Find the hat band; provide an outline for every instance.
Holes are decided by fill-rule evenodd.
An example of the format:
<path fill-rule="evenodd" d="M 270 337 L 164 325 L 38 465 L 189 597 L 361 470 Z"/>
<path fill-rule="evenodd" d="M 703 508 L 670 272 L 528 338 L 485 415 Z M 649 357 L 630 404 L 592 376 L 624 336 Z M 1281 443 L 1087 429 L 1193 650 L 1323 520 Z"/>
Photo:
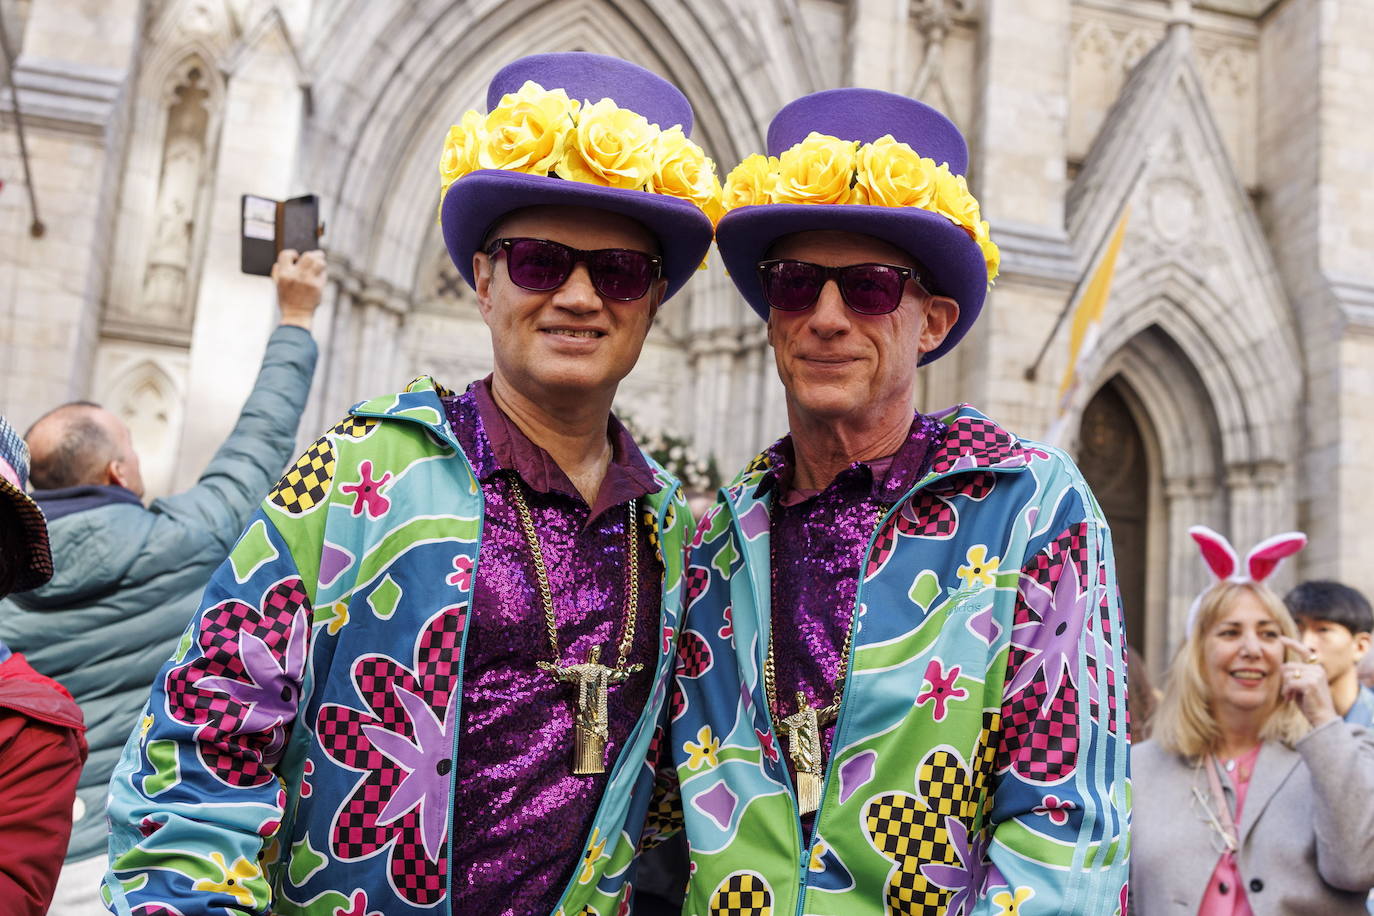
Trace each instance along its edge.
<path fill-rule="evenodd" d="M 726 177 L 721 205 L 726 213 L 739 207 L 776 204 L 858 205 L 922 209 L 941 215 L 965 231 L 981 250 L 986 265 L 989 286 L 999 273 L 1000 251 L 990 237 L 989 223 L 981 218 L 980 207 L 962 175 L 953 174 L 946 163 L 937 164 L 888 134 L 870 143 L 844 140 L 814 131 L 776 157 L 753 154 L 742 161 Z"/>
<path fill-rule="evenodd" d="M 720 204 L 722 189 L 712 160 L 675 125 L 663 130 L 638 113 L 620 107 L 607 97 L 595 103 L 572 100 L 563 89 L 548 90 L 529 80 L 517 92 L 506 94 L 488 115 L 471 109 L 448 131 L 440 164 L 442 196 L 462 177 L 477 170 L 505 170 L 558 178 L 604 187 L 642 191 L 686 200 L 702 210 L 715 223 L 723 213 Z"/>

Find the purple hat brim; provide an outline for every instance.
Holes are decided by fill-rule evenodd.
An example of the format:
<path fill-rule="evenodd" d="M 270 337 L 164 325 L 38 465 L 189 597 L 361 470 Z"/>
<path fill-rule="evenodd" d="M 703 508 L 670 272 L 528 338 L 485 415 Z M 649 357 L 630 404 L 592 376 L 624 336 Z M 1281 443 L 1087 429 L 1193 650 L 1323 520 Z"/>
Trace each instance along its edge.
<path fill-rule="evenodd" d="M 635 219 L 658 239 L 667 285 L 664 302 L 678 292 L 698 269 L 712 242 L 713 228 L 709 217 L 691 202 L 661 194 L 599 186 L 576 181 L 506 170 L 477 170 L 453 182 L 444 198 L 441 213 L 442 229 L 450 257 L 469 286 L 475 286 L 472 259 L 494 225 L 506 215 L 525 207 L 549 205 L 578 206 L 608 211 Z"/>
<path fill-rule="evenodd" d="M 10 501 L 24 530 L 26 546 L 21 552 L 20 566 L 13 591 L 22 592 L 36 588 L 49 581 L 54 571 L 45 517 L 32 497 L 12 485 L 8 480 L 0 479 L 0 497 Z"/>
<path fill-rule="evenodd" d="M 776 241 L 786 235 L 813 230 L 836 230 L 872 236 L 904 250 L 925 267 L 937 294 L 956 300 L 960 310 L 958 319 L 940 346 L 922 356 L 919 365 L 928 364 L 953 349 L 977 320 L 986 297 L 986 264 L 981 249 L 966 231 L 939 214 L 921 209 L 864 205 L 768 204 L 742 207 L 726 213 L 717 227 L 717 244 L 732 281 L 754 311 L 766 321 L 770 312 L 755 268 Z"/>

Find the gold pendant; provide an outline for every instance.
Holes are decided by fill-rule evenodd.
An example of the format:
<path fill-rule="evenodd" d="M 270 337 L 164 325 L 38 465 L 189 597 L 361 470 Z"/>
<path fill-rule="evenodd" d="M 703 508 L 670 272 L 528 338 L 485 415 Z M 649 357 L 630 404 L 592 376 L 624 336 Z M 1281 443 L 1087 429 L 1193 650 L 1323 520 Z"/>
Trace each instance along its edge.
<path fill-rule="evenodd" d="M 820 804 L 823 781 L 821 761 L 822 756 L 818 710 L 807 704 L 804 694 L 799 690 L 796 695 L 798 711 L 781 721 L 780 725 L 787 733 L 788 751 L 796 772 L 797 801 L 799 814 L 804 815 L 817 810 Z"/>
<path fill-rule="evenodd" d="M 550 673 L 558 681 L 572 684 L 578 689 L 574 716 L 573 775 L 597 775 L 605 772 L 605 752 L 608 736 L 608 694 L 610 684 L 624 681 L 629 673 L 599 664 L 600 646 L 590 649 L 587 662 L 562 668 L 547 662 L 537 663 L 540 668 Z"/>
<path fill-rule="evenodd" d="M 605 772 L 605 753 L 606 741 L 604 737 L 596 732 L 594 723 L 590 727 L 579 715 L 574 724 L 574 760 L 573 771 L 574 775 L 597 775 Z"/>

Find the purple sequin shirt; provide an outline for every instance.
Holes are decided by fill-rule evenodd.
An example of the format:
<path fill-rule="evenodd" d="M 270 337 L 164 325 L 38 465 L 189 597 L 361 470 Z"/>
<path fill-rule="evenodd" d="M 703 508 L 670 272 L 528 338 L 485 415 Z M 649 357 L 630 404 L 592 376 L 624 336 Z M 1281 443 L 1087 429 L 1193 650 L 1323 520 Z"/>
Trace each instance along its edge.
<path fill-rule="evenodd" d="M 535 666 L 552 659 L 533 561 L 510 495 L 513 472 L 522 480 L 550 579 L 562 664 L 584 662 L 591 647 L 600 646 L 603 663 L 614 663 L 622 632 L 627 580 L 626 503 L 660 488 L 627 431 L 612 417 L 609 430 L 614 453 L 594 506 L 588 506 L 561 468 L 494 404 L 489 379 L 472 384 L 464 395 L 444 399 L 449 421 L 480 481 L 485 503 L 485 517 L 465 654 L 460 746 L 454 803 L 453 914 L 527 914 L 552 912 L 581 859 L 586 838 L 616 757 L 648 699 L 659 638 L 661 568 L 646 524 L 639 524 L 639 603 L 634 641 L 627 661 L 645 668 L 610 690 L 606 775 L 572 776 L 574 691 Z"/>
<path fill-rule="evenodd" d="M 882 511 L 894 504 L 924 476 L 936 445 L 942 440 L 946 427 L 934 419 L 917 414 L 904 443 L 893 455 L 867 462 L 856 462 L 841 472 L 821 491 L 796 490 L 792 485 L 795 456 L 790 435 L 773 444 L 767 453 L 771 469 L 760 488 L 778 490 L 780 497 L 774 503 L 770 542 L 772 546 L 772 635 L 778 708 L 774 710 L 774 722 L 797 712 L 796 692 L 801 691 L 811 706 L 821 708 L 832 703 L 841 654 L 855 608 L 861 565 Z M 834 722 L 821 729 L 825 760 L 829 759 Z M 782 754 L 795 783 L 796 773 L 788 754 Z"/>

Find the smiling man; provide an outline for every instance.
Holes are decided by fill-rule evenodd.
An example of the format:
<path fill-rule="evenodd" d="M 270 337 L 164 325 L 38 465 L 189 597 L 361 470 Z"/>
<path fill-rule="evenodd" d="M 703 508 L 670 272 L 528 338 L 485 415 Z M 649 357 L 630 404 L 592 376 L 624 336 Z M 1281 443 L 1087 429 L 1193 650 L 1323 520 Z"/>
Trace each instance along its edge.
<path fill-rule="evenodd" d="M 148 713 L 113 781 L 110 891 L 115 912 L 614 914 L 649 801 L 653 772 L 645 763 L 659 728 L 679 614 L 683 549 L 690 520 L 678 483 L 642 454 L 610 409 L 618 385 L 635 365 L 658 308 L 694 274 L 710 243 L 718 185 L 710 161 L 688 140 L 693 114 L 684 96 L 660 77 L 624 61 L 588 54 L 551 54 L 519 59 L 493 78 L 486 113 L 468 112 L 449 133 L 441 163 L 443 236 L 491 331 L 494 372 L 456 396 L 423 378 L 401 393 L 362 403 L 313 445 L 271 493 L 204 597 L 201 614 L 155 683 Z"/>
<path fill-rule="evenodd" d="M 876 91 L 849 89 L 817 93 L 787 105 L 769 126 L 769 156 L 751 156 L 729 176 L 717 240 L 733 282 L 768 327 L 792 432 L 759 455 L 726 489 L 697 529 L 688 571 L 688 610 L 680 645 L 672 737 L 693 868 L 685 913 L 1068 913 L 1098 916 L 1125 911 L 1127 793 L 1124 643 L 1108 529 L 1081 475 L 1064 453 L 1018 438 L 968 406 L 926 415 L 916 412 L 918 368 L 951 351 L 977 319 L 999 255 L 963 178 L 967 149 L 954 124 L 918 101 Z"/>

